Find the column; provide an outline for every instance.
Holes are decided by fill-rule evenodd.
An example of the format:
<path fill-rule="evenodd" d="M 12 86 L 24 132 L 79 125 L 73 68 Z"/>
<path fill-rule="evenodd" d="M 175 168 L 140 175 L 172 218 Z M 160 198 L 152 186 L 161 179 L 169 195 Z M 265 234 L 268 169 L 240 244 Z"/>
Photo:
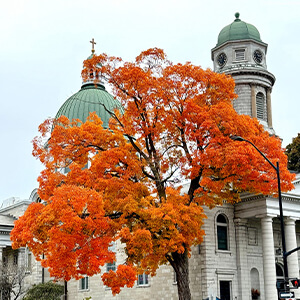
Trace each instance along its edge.
<path fill-rule="evenodd" d="M 252 112 L 252 116 L 253 118 L 257 118 L 257 114 L 256 101 L 255 89 L 255 85 L 253 83 L 251 86 L 251 100 Z"/>
<path fill-rule="evenodd" d="M 247 219 L 234 219 L 236 234 L 237 256 L 237 272 L 238 270 L 239 295 L 238 299 L 249 299 L 251 288 L 249 284 L 250 280 L 249 279 L 249 273 L 247 255 Z"/>
<path fill-rule="evenodd" d="M 268 126 L 269 128 L 273 128 L 272 121 L 272 116 L 271 99 L 271 89 L 269 88 L 267 88 L 267 118 Z"/>
<path fill-rule="evenodd" d="M 285 228 L 286 248 L 287 252 L 293 249 L 297 248 L 296 234 L 295 225 L 295 219 L 288 217 L 284 219 Z M 298 255 L 297 251 L 287 257 L 289 279 L 290 278 L 299 278 L 299 272 Z M 299 298 L 300 294 L 300 291 L 296 290 L 294 290 L 296 298 Z"/>
<path fill-rule="evenodd" d="M 273 221 L 271 216 L 266 216 L 261 219 L 262 240 L 263 256 L 264 280 L 264 295 L 265 293 L 264 299 L 269 300 L 278 299 L 277 291 L 276 286 L 276 275 L 275 258 L 274 249 L 273 228 L 272 223 Z"/>
<path fill-rule="evenodd" d="M 296 236 L 295 227 L 295 219 L 289 218 L 285 218 L 284 222 L 285 224 L 285 228 L 286 246 L 286 250 L 289 251 L 293 249 L 297 248 Z M 287 257 L 289 276 L 290 278 L 295 277 L 299 277 L 298 255 L 297 251 Z"/>

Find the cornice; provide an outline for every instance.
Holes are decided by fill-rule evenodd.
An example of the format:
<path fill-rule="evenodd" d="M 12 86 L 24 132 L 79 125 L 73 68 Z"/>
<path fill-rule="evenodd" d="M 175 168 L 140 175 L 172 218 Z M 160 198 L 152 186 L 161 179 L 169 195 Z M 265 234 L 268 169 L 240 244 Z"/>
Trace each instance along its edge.
<path fill-rule="evenodd" d="M 244 193 L 240 195 L 241 201 L 242 202 L 247 202 L 255 200 L 265 199 L 266 197 L 265 195 L 261 194 L 256 194 Z"/>
<path fill-rule="evenodd" d="M 277 197 L 270 196 L 266 196 L 262 194 L 255 194 L 243 193 L 245 194 L 241 194 L 241 202 L 246 202 L 263 199 L 269 198 L 273 199 L 277 199 Z M 300 202 L 300 195 L 296 194 L 288 193 L 282 193 L 282 199 L 294 202 Z"/>
<path fill-rule="evenodd" d="M 283 200 L 287 200 L 293 202 L 299 202 L 300 204 L 300 195 L 296 194 L 284 193 L 282 193 L 282 198 Z"/>
<path fill-rule="evenodd" d="M 235 66 L 233 65 L 229 68 L 224 69 L 221 73 L 226 73 L 227 75 L 231 75 L 232 77 L 241 76 L 246 76 L 253 75 L 257 77 L 261 77 L 265 78 L 269 80 L 272 87 L 274 84 L 276 79 L 274 75 L 266 70 L 264 69 L 258 68 L 254 68 L 252 64 L 246 65 L 248 64 L 242 64 L 244 65 L 239 65 Z"/>

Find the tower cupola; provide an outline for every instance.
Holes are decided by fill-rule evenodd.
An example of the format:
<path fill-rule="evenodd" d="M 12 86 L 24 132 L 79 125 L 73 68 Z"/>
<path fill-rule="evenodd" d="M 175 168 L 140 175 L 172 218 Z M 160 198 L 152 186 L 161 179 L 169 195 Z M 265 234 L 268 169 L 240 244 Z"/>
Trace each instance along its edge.
<path fill-rule="evenodd" d="M 237 13 L 235 15 L 236 19 L 230 24 L 223 28 L 220 32 L 218 37 L 218 41 L 216 47 L 217 47 L 229 41 L 246 40 L 252 39 L 262 43 L 262 41 L 260 37 L 260 34 L 256 27 L 250 24 L 243 21 L 239 18 L 241 14 Z"/>
<path fill-rule="evenodd" d="M 259 31 L 255 26 L 245 22 L 240 19 L 240 14 L 236 12 L 234 21 L 222 29 L 219 34 L 216 46 L 211 51 L 211 57 L 213 61 L 215 72 L 224 73 L 232 76 L 235 81 L 236 86 L 235 91 L 238 97 L 233 104 L 236 111 L 240 114 L 249 115 L 258 119 L 261 124 L 272 134 L 274 134 L 272 123 L 271 100 L 271 91 L 275 81 L 274 75 L 267 70 L 266 58 L 268 45 L 262 41 Z"/>

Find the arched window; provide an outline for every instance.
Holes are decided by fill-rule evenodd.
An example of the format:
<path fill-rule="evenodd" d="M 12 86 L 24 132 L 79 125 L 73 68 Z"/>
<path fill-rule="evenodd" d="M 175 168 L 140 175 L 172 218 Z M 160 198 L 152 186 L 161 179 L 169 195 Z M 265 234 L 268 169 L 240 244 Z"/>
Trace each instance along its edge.
<path fill-rule="evenodd" d="M 217 217 L 216 221 L 217 223 L 217 238 L 218 250 L 227 250 L 229 249 L 228 240 L 228 224 L 227 219 L 223 214 L 219 214 Z"/>
<path fill-rule="evenodd" d="M 256 105 L 257 115 L 257 119 L 264 120 L 266 120 L 266 111 L 265 113 L 266 107 L 265 102 L 265 98 L 263 94 L 264 93 L 258 92 L 256 96 Z"/>

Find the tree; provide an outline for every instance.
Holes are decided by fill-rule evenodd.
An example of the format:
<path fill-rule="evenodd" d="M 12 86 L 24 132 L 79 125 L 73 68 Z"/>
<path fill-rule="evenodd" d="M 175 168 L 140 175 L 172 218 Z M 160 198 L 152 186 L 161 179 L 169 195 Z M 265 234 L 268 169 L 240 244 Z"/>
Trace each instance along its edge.
<path fill-rule="evenodd" d="M 288 144 L 286 148 L 286 153 L 288 157 L 288 169 L 293 171 L 300 172 L 300 133 L 298 133 L 298 136 L 294 138 L 293 137 L 292 143 Z"/>
<path fill-rule="evenodd" d="M 0 267 L 0 299 L 3 300 L 16 300 L 20 298 L 24 293 L 25 291 L 24 287 L 25 269 L 24 267 L 20 267 L 16 264 L 8 263 L 6 264 L 2 263 Z"/>
<path fill-rule="evenodd" d="M 277 188 L 276 173 L 248 143 L 233 142 L 230 135 L 238 135 L 253 142 L 272 162 L 280 161 L 282 190 L 286 191 L 292 188 L 291 181 L 293 177 L 286 168 L 287 159 L 282 150 L 280 140 L 268 134 L 258 122 L 245 115 L 238 115 L 231 106 L 235 96 L 233 79 L 223 74 L 218 74 L 191 64 L 172 64 L 161 49 L 154 48 L 141 53 L 134 62 L 124 62 L 120 59 L 102 54 L 84 62 L 83 78 L 100 78 L 111 85 L 115 96 L 124 107 L 124 112 L 111 112 L 110 129 L 103 129 L 101 120 L 93 113 L 84 124 L 78 120 L 70 121 L 64 116 L 57 120 L 46 120 L 40 127 L 41 136 L 34 140 L 34 154 L 46 166 L 39 178 L 39 196 L 45 203 L 33 203 L 16 223 L 11 235 L 14 248 L 27 245 L 44 267 L 48 267 L 52 276 L 66 280 L 99 273 L 102 265 L 115 261 L 115 254 L 108 249 L 113 241 L 119 240 L 124 244 L 127 257 L 126 264 L 118 266 L 116 272 L 105 273 L 102 277 L 104 284 L 112 288 L 113 293 L 119 293 L 121 287 L 134 285 L 136 275 L 145 272 L 154 276 L 159 265 L 170 263 L 176 273 L 179 299 L 190 300 L 188 261 L 192 246 L 202 242 L 204 232 L 201 228 L 205 218 L 203 206 L 213 207 L 222 204 L 224 199 L 229 203 L 235 203 L 240 200 L 239 193 L 245 191 L 253 193 L 276 194 Z M 184 194 L 180 185 L 184 182 L 188 185 L 188 191 Z M 57 171 L 67 167 L 71 170 L 67 173 Z"/>
<path fill-rule="evenodd" d="M 64 294 L 64 286 L 50 281 L 51 282 L 36 284 L 38 285 L 33 285 L 27 292 L 23 299 L 24 300 L 37 300 L 35 299 L 44 300 L 60 300 L 62 295 Z"/>

